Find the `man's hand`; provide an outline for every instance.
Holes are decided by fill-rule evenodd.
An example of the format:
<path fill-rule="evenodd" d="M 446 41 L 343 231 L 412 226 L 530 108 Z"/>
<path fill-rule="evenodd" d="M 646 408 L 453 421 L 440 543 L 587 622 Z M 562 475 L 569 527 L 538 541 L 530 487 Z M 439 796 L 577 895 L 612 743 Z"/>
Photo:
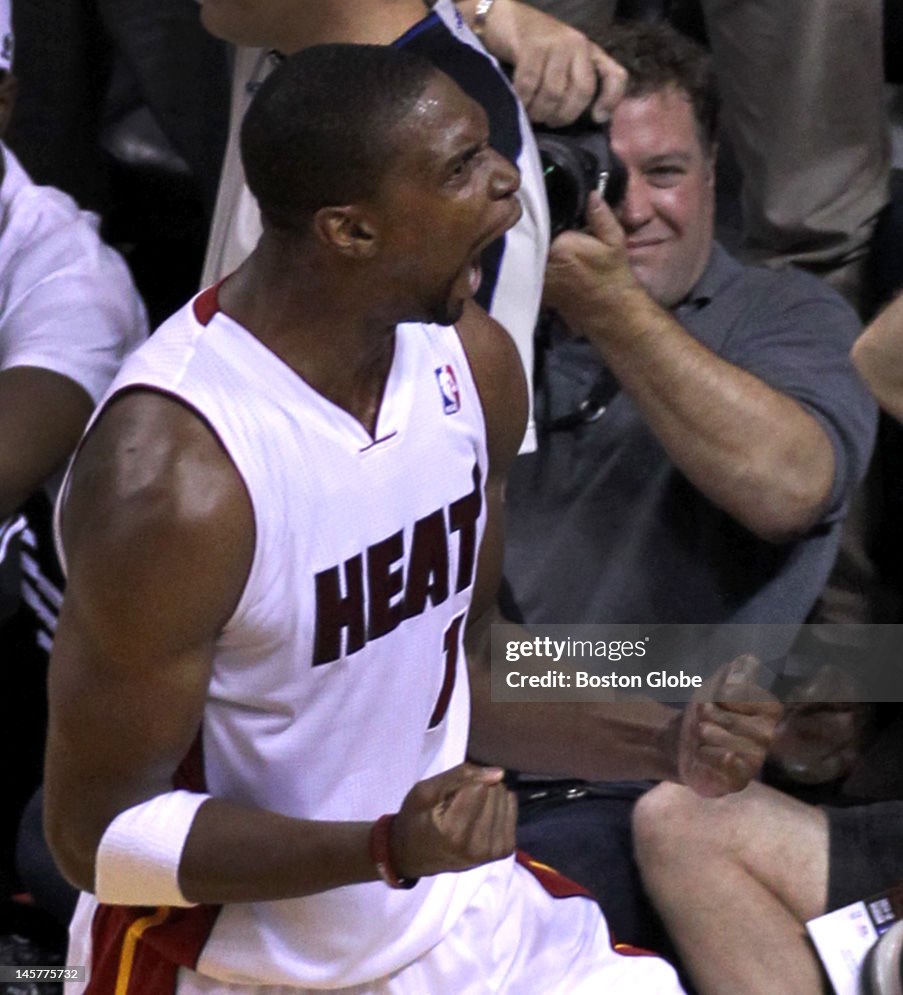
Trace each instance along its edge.
<path fill-rule="evenodd" d="M 627 306 L 638 295 L 647 296 L 633 276 L 626 253 L 624 232 L 610 208 L 597 193 L 592 192 L 586 210 L 587 229 L 563 232 L 552 243 L 545 275 L 543 304 L 557 311 L 566 324 L 573 329 L 582 329 L 591 323 L 597 325 L 603 316 L 612 315 L 614 326 L 620 323 L 613 317 L 620 305 Z"/>
<path fill-rule="evenodd" d="M 533 121 L 555 127 L 571 124 L 591 103 L 591 114 L 596 123 L 607 120 L 611 111 L 624 95 L 627 79 L 626 71 L 578 30 L 529 5 L 511 0 L 497 0 L 486 22 L 483 38 L 489 51 L 502 61 L 514 65 L 513 85 Z"/>
<path fill-rule="evenodd" d="M 787 698 L 787 705 L 768 758 L 784 779 L 797 784 L 820 784 L 839 779 L 850 773 L 861 755 L 863 737 L 874 707 L 862 701 L 863 689 L 849 672 L 831 664 L 824 664 L 813 675 L 797 684 Z"/>
<path fill-rule="evenodd" d="M 741 790 L 759 775 L 782 713 L 782 706 L 773 696 L 754 682 L 760 665 L 754 657 L 745 655 L 721 667 L 702 690 L 708 700 L 693 702 L 683 711 L 678 734 L 677 767 L 679 780 L 704 797 L 715 797 Z"/>
<path fill-rule="evenodd" d="M 419 783 L 409 791 L 393 824 L 390 846 L 393 867 L 402 878 L 412 878 L 452 871 L 460 871 L 502 858 L 514 851 L 517 813 L 516 796 L 502 784 L 504 770 L 464 763 Z"/>

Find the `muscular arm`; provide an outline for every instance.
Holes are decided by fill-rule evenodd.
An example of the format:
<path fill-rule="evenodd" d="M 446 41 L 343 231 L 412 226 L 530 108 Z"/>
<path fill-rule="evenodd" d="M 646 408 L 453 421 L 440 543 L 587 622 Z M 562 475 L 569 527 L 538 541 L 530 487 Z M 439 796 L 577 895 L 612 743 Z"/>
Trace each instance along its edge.
<path fill-rule="evenodd" d="M 472 709 L 469 751 L 473 759 L 521 770 L 588 779 L 650 778 L 679 780 L 708 795 L 741 788 L 759 771 L 781 710 L 777 702 L 744 703 L 742 691 L 733 706 L 704 702 L 681 711 L 650 700 L 620 698 L 612 701 L 569 703 L 542 702 L 520 703 L 491 702 L 489 636 L 491 623 L 502 621 L 495 606 L 502 568 L 505 477 L 516 453 L 525 409 L 521 368 L 512 343 L 496 323 L 473 307 L 458 326 L 478 385 L 486 417 L 490 464 L 486 487 L 487 523 L 479 557 L 476 586 L 466 636 L 472 695 Z M 723 683 L 731 672 L 726 669 L 720 678 Z"/>
<path fill-rule="evenodd" d="M 63 522 L 69 582 L 51 661 L 45 811 L 48 840 L 62 870 L 80 889 L 94 889 L 97 849 L 106 827 L 123 810 L 172 790 L 174 774 L 191 747 L 202 721 L 216 640 L 239 600 L 252 560 L 254 523 L 251 507 L 237 472 L 206 427 L 179 402 L 137 391 L 116 400 L 100 419 L 78 458 Z M 370 822 L 325 822 L 296 819 L 214 798 L 203 803 L 192 825 L 179 863 L 179 884 L 187 900 L 214 903 L 296 897 L 379 876 L 369 856 Z M 513 846 L 513 832 L 498 831 L 502 809 L 513 827 L 510 797 L 500 783 L 501 771 L 484 771 L 464 765 L 413 786 L 397 816 L 390 846 L 394 867 L 404 878 L 460 869 L 499 857 Z"/>
<path fill-rule="evenodd" d="M 469 753 L 475 758 L 513 768 L 559 775 L 591 778 L 641 776 L 665 778 L 675 773 L 675 760 L 666 743 L 673 737 L 677 712 L 655 702 L 627 703 L 492 703 L 490 699 L 489 635 L 491 623 L 502 621 L 495 608 L 503 561 L 505 480 L 517 451 L 522 422 L 526 415 L 526 397 L 522 369 L 510 338 L 487 316 L 473 307 L 458 325 L 478 385 L 487 422 L 490 464 L 486 487 L 487 522 L 479 558 L 476 587 L 466 634 L 473 699 Z"/>
<path fill-rule="evenodd" d="M 37 367 L 15 366 L 0 372 L 0 520 L 9 515 L 61 466 L 74 449 L 93 408 L 93 403 L 85 390 L 68 377 Z"/>
<path fill-rule="evenodd" d="M 470 662 L 473 702 L 470 754 L 475 759 L 499 764 L 508 768 L 559 777 L 575 777 L 591 780 L 647 778 L 679 780 L 677 747 L 681 713 L 653 700 L 616 700 L 584 702 L 491 702 L 490 665 L 490 625 L 506 621 L 498 614 L 490 611 L 472 625 L 468 633 L 468 658 Z"/>
<path fill-rule="evenodd" d="M 95 852 L 107 824 L 124 809 L 172 789 L 174 772 L 188 751 L 200 726 L 216 636 L 236 604 L 251 561 L 253 518 L 238 476 L 205 427 L 179 403 L 152 395 L 134 393 L 117 400 L 100 420 L 79 457 L 64 518 L 64 542 L 69 570 L 69 584 L 55 643 L 50 672 L 50 719 L 46 777 L 48 837 L 63 871 L 81 888 L 93 890 Z M 297 856 L 304 835 L 293 822 L 267 813 L 243 811 L 223 801 L 212 801 L 199 813 L 183 861 L 182 884 L 189 899 L 215 899 L 209 885 L 224 874 L 220 900 L 237 896 L 253 861 L 260 890 L 316 888 L 337 872 L 338 861 L 286 860 L 288 851 Z M 347 873 L 363 870 L 353 857 L 367 846 L 348 846 Z M 304 866 L 317 870 L 315 881 L 299 881 L 292 872 Z M 354 834 L 354 827 L 337 827 L 334 848 Z M 278 870 L 289 876 L 279 886 Z"/>
<path fill-rule="evenodd" d="M 835 468 L 832 444 L 817 420 L 794 399 L 774 389 L 754 375 L 720 358 L 697 341 L 633 279 L 624 251 L 622 231 L 607 206 L 597 201 L 590 213 L 591 234 L 567 233 L 555 241 L 548 266 L 549 303 L 557 308 L 570 327 L 586 335 L 595 344 L 672 459 L 698 490 L 756 535 L 767 541 L 782 542 L 803 534 L 820 520 L 831 494 Z"/>

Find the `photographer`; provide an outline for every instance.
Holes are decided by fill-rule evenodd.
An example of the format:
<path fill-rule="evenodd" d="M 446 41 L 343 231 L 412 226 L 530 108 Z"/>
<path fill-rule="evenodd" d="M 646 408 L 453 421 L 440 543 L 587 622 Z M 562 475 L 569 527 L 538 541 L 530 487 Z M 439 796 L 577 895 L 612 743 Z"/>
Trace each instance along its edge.
<path fill-rule="evenodd" d="M 587 209 L 588 232 L 565 232 L 553 244 L 546 276 L 545 303 L 559 314 L 539 367 L 537 413 L 542 436 L 539 454 L 519 460 L 509 489 L 509 543 L 507 574 L 522 616 L 530 623 L 803 622 L 819 592 L 836 553 L 839 524 L 871 450 L 875 411 L 847 356 L 859 323 L 841 298 L 809 275 L 742 266 L 714 241 L 716 94 L 707 58 L 697 46 L 664 25 L 634 24 L 611 33 L 609 50 L 629 70 L 629 93 L 611 115 L 611 145 L 628 172 L 626 195 L 614 212 L 594 196 Z"/>
<path fill-rule="evenodd" d="M 831 569 L 850 495 L 865 469 L 873 439 L 875 409 L 847 357 L 860 325 L 841 297 L 813 277 L 791 270 L 776 272 L 740 265 L 714 239 L 717 96 L 708 59 L 698 47 L 665 25 L 634 24 L 610 33 L 606 50 L 629 71 L 628 93 L 611 115 L 611 146 L 627 170 L 626 193 L 614 212 L 594 194 L 587 209 L 588 232 L 566 231 L 552 244 L 544 301 L 558 313 L 539 357 L 536 386 L 539 450 L 517 460 L 509 484 L 505 567 L 512 598 L 505 613 L 528 623 L 803 623 Z M 532 807 L 521 820 L 519 845 L 594 888 L 602 900 L 616 934 L 644 943 L 633 930 L 642 921 L 628 835 L 631 803 L 644 786 L 618 787 L 611 798 L 584 792 L 577 802 Z"/>

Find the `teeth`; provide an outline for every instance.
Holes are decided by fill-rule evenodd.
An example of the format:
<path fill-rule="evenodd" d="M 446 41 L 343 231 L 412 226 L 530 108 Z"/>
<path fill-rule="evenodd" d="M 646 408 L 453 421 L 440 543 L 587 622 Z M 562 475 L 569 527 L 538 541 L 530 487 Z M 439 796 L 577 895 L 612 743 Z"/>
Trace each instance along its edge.
<path fill-rule="evenodd" d="M 475 295 L 478 291 L 482 280 L 482 267 L 477 263 L 471 264 L 470 276 L 470 280 L 469 280 L 471 293 Z"/>

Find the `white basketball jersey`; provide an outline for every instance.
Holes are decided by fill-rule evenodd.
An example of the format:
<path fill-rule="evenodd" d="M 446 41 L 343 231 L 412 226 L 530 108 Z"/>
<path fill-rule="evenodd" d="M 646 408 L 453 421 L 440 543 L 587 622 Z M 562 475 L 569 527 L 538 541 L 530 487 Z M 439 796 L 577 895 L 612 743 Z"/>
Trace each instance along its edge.
<path fill-rule="evenodd" d="M 497 63 L 466 24 L 452 0 L 437 0 L 419 21 L 393 45 L 423 55 L 452 78 L 487 110 L 494 146 L 520 169 L 521 185 L 518 196 L 523 208 L 521 218 L 497 245 L 498 256 L 490 267 L 484 257 L 484 277 L 478 301 L 508 332 L 518 348 L 528 389 L 532 395 L 533 337 L 540 304 L 550 234 L 549 213 L 540 157 L 527 114 Z M 238 148 L 239 127 L 255 91 L 276 64 L 265 50 L 238 47 L 234 58 L 230 132 L 202 277 L 203 286 L 214 284 L 232 272 L 255 247 L 262 231 L 258 206 L 246 185 Z M 537 446 L 532 404 L 521 452 L 533 452 Z"/>
<path fill-rule="evenodd" d="M 204 789 L 219 797 L 305 819 L 367 821 L 398 810 L 407 791 L 418 781 L 456 765 L 464 759 L 469 718 L 469 689 L 461 641 L 485 516 L 483 492 L 487 461 L 482 409 L 465 353 L 454 329 L 419 324 L 401 325 L 373 438 L 353 417 L 327 400 L 241 326 L 218 310 L 212 289 L 170 318 L 125 364 L 107 396 L 138 384 L 173 395 L 198 411 L 219 438 L 247 487 L 253 508 L 256 546 L 246 588 L 218 643 L 202 731 Z M 179 963 L 224 981 L 314 987 L 348 986 L 388 974 L 424 954 L 453 926 L 487 873 L 486 868 L 423 879 L 412 891 L 392 891 L 382 881 L 351 886 L 296 900 L 173 911 L 172 921 L 154 924 L 155 951 L 176 949 Z M 95 917 L 95 932 L 114 914 L 101 905 Z M 186 956 L 182 935 L 192 931 L 194 950 Z"/>

